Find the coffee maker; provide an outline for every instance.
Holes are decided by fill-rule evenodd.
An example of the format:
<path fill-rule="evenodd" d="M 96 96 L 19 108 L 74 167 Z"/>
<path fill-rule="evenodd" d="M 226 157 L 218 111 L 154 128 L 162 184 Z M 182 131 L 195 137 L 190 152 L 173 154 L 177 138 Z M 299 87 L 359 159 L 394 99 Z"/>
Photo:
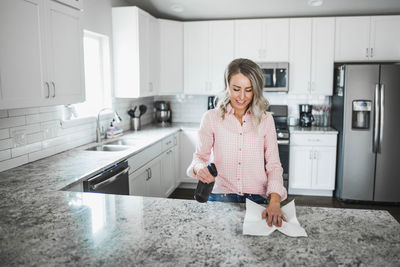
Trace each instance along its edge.
<path fill-rule="evenodd" d="M 312 114 L 312 105 L 306 104 L 300 104 L 299 106 L 300 114 L 299 125 L 302 127 L 311 127 L 314 120 L 314 118 Z"/>

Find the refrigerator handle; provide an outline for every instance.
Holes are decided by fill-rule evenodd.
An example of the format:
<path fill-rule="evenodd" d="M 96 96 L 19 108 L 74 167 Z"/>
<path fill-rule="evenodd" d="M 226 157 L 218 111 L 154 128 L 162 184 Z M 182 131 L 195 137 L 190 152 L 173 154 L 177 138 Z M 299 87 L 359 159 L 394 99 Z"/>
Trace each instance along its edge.
<path fill-rule="evenodd" d="M 374 113 L 374 119 L 373 142 L 373 153 L 377 153 L 378 149 L 378 145 L 379 127 L 379 118 L 380 112 L 379 93 L 379 84 L 376 84 L 375 90 L 374 101 L 375 108 Z"/>
<path fill-rule="evenodd" d="M 379 138 L 378 153 L 381 153 L 381 148 L 383 140 L 383 135 L 384 117 L 384 94 L 385 88 L 384 84 L 381 84 L 380 89 L 380 109 L 379 128 Z"/>

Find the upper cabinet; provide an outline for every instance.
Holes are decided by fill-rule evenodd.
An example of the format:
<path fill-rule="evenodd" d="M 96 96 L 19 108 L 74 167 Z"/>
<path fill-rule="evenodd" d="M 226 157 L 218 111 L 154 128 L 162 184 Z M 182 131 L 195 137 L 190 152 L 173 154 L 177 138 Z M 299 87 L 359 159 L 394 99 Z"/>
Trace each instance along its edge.
<path fill-rule="evenodd" d="M 289 19 L 253 19 L 249 20 L 235 20 L 235 58 L 248 58 L 255 61 L 281 61 L 285 62 L 289 61 Z"/>
<path fill-rule="evenodd" d="M 164 95 L 180 93 L 183 93 L 183 22 L 161 19 L 159 20 L 160 30 L 160 81 L 159 94 Z"/>
<path fill-rule="evenodd" d="M 399 44 L 400 38 L 400 16 L 374 16 L 372 17 L 340 17 L 336 18 L 336 31 L 335 54 L 335 61 L 383 61 L 394 61 L 400 59 L 400 48 Z"/>
<path fill-rule="evenodd" d="M 184 93 L 189 94 L 214 95 L 224 89 L 224 72 L 226 67 L 234 59 L 234 26 L 233 21 L 207 21 L 203 22 L 184 22 Z"/>
<path fill-rule="evenodd" d="M 0 109 L 17 108 L 75 103 L 84 101 L 83 36 L 81 24 L 81 17 L 82 13 L 78 10 L 50 0 L 5 0 L 0 2 L 0 54 Z"/>
<path fill-rule="evenodd" d="M 159 47 L 160 31 L 158 20 L 147 13 L 135 7 L 117 7 L 112 9 L 113 46 L 114 58 L 114 78 L 115 96 L 123 98 L 134 98 L 157 95 L 159 88 L 159 71 L 160 51 Z"/>
<path fill-rule="evenodd" d="M 335 21 L 334 18 L 301 18 L 297 19 L 290 19 L 290 42 L 289 87 L 289 94 L 295 94 L 333 95 L 333 76 L 334 54 Z"/>

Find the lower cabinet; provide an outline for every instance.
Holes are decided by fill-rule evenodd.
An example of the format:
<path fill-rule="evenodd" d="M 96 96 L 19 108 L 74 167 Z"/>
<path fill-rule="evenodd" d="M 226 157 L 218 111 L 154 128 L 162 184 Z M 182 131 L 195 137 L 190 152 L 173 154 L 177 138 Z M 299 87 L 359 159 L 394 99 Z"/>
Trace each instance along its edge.
<path fill-rule="evenodd" d="M 291 134 L 291 139 L 294 139 L 290 147 L 289 186 L 289 194 L 309 195 L 332 196 L 335 185 L 336 155 L 336 141 L 337 135 L 295 134 Z"/>
<path fill-rule="evenodd" d="M 168 197 L 175 189 L 177 185 L 176 180 L 177 168 L 176 155 L 178 151 L 178 146 L 177 133 L 176 135 L 167 137 L 155 144 L 133 156 L 128 161 L 132 170 L 129 176 L 130 195 L 154 197 Z"/>

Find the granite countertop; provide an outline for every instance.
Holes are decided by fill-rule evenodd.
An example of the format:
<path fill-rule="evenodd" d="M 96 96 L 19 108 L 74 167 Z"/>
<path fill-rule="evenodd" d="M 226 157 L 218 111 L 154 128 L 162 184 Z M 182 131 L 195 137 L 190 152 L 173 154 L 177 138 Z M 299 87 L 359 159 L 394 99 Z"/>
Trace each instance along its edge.
<path fill-rule="evenodd" d="M 289 132 L 292 133 L 297 133 L 316 134 L 338 134 L 338 131 L 331 127 L 321 127 L 317 126 L 307 127 L 293 126 L 289 126 Z"/>
<path fill-rule="evenodd" d="M 284 265 L 329 266 L 345 265 L 398 266 L 400 259 L 400 225 L 387 211 L 342 209 L 297 206 L 297 218 L 308 234 L 308 238 L 290 238 L 276 231 L 268 237 L 242 236 L 242 228 L 245 212 L 245 204 L 221 203 L 198 203 L 193 200 L 183 200 L 60 191 L 66 185 L 92 173 L 117 160 L 136 152 L 132 150 L 112 153 L 84 151 L 81 147 L 0 173 L 0 258 L 3 266 L 35 265 L 113 266 L 117 265 L 174 266 L 229 266 L 233 265 L 268 266 Z M 179 125 L 162 128 L 154 126 L 144 127 L 143 131 L 131 134 L 137 136 L 142 135 L 142 146 L 153 143 L 161 138 L 179 131 Z"/>

